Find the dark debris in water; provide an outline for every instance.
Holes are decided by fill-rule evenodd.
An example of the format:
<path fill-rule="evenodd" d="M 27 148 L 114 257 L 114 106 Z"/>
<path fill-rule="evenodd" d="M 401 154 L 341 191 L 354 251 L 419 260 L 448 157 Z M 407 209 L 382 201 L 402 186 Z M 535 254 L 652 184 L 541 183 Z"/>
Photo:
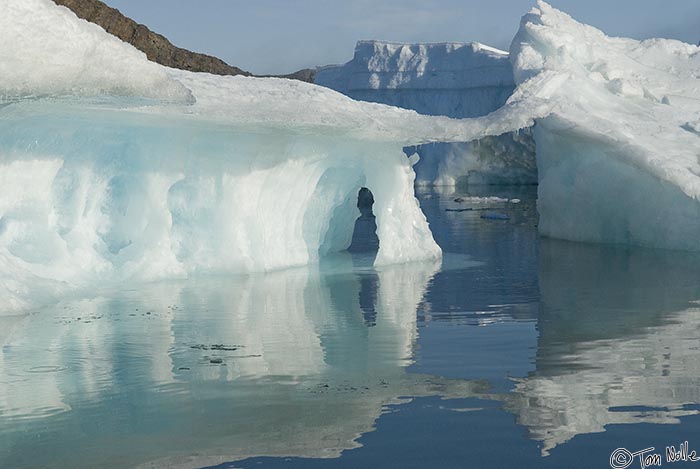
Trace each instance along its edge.
<path fill-rule="evenodd" d="M 102 315 L 96 316 L 98 315 L 93 315 L 89 316 L 84 316 L 74 318 L 66 317 L 66 316 L 58 318 L 54 323 L 57 324 L 70 324 L 75 322 L 77 323 L 88 324 L 94 321 L 102 319 L 103 317 Z"/>
<path fill-rule="evenodd" d="M 467 208 L 460 208 L 456 209 L 450 208 L 445 208 L 446 213 L 447 212 L 458 212 L 477 211 L 484 211 L 493 210 L 493 208 L 491 207 L 479 207 L 477 208 L 473 207 L 469 207 Z"/>
<path fill-rule="evenodd" d="M 315 386 L 305 388 L 306 391 L 315 394 L 336 393 L 334 394 L 352 393 L 365 394 L 373 388 L 377 386 L 384 388 L 389 387 L 389 383 L 384 380 L 380 380 L 375 386 L 369 383 L 355 383 L 347 382 L 331 384 L 323 382 L 319 383 Z"/>
<path fill-rule="evenodd" d="M 214 344 L 210 345 L 202 344 L 197 344 L 195 345 L 191 345 L 190 348 L 199 350 L 212 351 L 236 351 L 240 348 L 245 347 L 241 345 L 236 345 Z"/>

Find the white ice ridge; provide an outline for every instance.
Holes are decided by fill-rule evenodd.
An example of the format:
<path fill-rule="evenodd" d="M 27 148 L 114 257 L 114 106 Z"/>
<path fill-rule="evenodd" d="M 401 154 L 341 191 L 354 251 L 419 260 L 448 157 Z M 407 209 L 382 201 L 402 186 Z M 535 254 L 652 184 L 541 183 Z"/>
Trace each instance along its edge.
<path fill-rule="evenodd" d="M 495 127 L 514 124 L 507 119 L 479 122 L 427 116 L 383 105 L 357 102 L 326 88 L 290 80 L 225 77 L 171 70 L 149 62 L 139 52 L 48 0 L 2 0 L 0 22 L 0 235 L 0 314 L 32 308 L 75 291 L 109 285 L 207 273 L 273 270 L 315 262 L 325 254 L 347 248 L 353 231 L 358 190 L 363 186 L 372 189 L 380 248 L 375 263 L 383 264 L 440 258 L 441 253 L 413 194 L 414 172 L 401 147 L 422 142 L 463 140 L 463 135 L 498 131 Z M 529 119 L 518 127 L 532 124 L 527 113 L 511 113 L 513 117 Z"/>

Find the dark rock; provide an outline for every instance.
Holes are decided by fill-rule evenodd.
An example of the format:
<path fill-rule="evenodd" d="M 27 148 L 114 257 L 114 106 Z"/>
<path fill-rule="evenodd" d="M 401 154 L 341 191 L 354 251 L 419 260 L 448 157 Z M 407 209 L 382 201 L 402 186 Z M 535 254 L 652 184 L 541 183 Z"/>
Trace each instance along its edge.
<path fill-rule="evenodd" d="M 314 83 L 317 71 L 317 69 L 303 69 L 290 74 L 280 75 L 260 75 L 260 77 L 266 77 L 281 78 L 292 79 L 306 82 L 310 83 Z"/>

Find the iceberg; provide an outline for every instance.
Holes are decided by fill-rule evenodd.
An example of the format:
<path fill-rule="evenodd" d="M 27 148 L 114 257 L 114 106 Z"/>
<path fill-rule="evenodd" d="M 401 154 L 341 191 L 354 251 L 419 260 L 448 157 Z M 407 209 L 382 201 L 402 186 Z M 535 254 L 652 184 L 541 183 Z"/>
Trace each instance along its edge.
<path fill-rule="evenodd" d="M 481 116 L 500 108 L 512 93 L 515 87 L 511 65 L 508 58 L 508 53 L 479 43 L 421 43 L 415 44 L 373 41 L 359 41 L 356 46 L 353 59 L 346 64 L 322 67 L 317 71 L 315 83 L 341 92 L 357 100 L 382 103 L 413 110 L 425 115 L 443 115 L 456 118 Z"/>
<path fill-rule="evenodd" d="M 379 249 L 375 263 L 383 264 L 440 258 L 441 253 L 413 194 L 414 172 L 401 147 L 432 141 L 454 141 L 478 129 L 475 123 L 440 117 L 431 117 L 387 106 L 354 101 L 326 88 L 291 80 L 224 77 L 169 69 L 147 61 L 143 54 L 48 0 L 7 0 L 0 20 L 0 184 L 0 299 L 3 313 L 26 310 L 68 294 L 100 286 L 203 274 L 272 270 L 316 262 L 321 256 L 348 248 L 358 213 L 357 196 L 361 186 L 373 191 Z"/>
<path fill-rule="evenodd" d="M 421 114 L 464 118 L 484 116 L 502 107 L 516 88 L 508 53 L 479 43 L 455 43 L 413 44 L 372 41 L 358 41 L 352 61 L 342 65 L 328 66 L 319 68 L 314 83 L 334 89 L 358 100 L 382 103 L 415 110 Z M 536 184 L 537 176 L 532 138 L 528 130 L 469 142 L 453 143 L 437 143 L 406 148 L 407 154 L 417 153 L 420 159 L 414 167 L 417 184 L 447 186 L 470 184 Z"/>
<path fill-rule="evenodd" d="M 0 317 L 0 467 L 49 467 L 58 464 L 65 467 L 103 467 L 106 460 L 121 468 L 197 468 L 213 466 L 257 456 L 339 458 L 342 452 L 362 446 L 361 436 L 372 431 L 388 407 L 423 397 L 462 399 L 483 395 L 488 389 L 484 381 L 446 378 L 409 369 L 419 336 L 417 312 L 440 262 L 430 261 L 390 266 L 354 268 L 349 255 L 340 254 L 333 265 L 306 266 L 295 270 L 191 281 L 163 281 L 111 296 L 66 301 L 47 309 L 51 314 Z M 111 425 L 95 425 L 88 431 L 64 431 L 91 422 L 107 422 Z M 150 429 L 133 438 L 125 438 L 145 421 Z M 31 435 L 42 434 L 41 452 Z M 375 311 L 371 323 L 367 323 L 366 309 Z M 210 363 L 211 358 L 222 358 L 223 364 Z M 45 353 L 47 346 L 60 353 Z"/>
<path fill-rule="evenodd" d="M 218 76 L 174 70 L 147 61 L 145 55 L 48 0 L 6 0 L 0 22 L 0 205 L 0 299 L 3 313 L 23 311 L 85 289 L 192 275 L 280 269 L 307 264 L 350 246 L 360 187 L 373 191 L 379 249 L 376 265 L 440 258 L 441 253 L 414 196 L 415 164 L 420 157 L 407 158 L 401 148 L 437 142 L 466 142 L 524 162 L 497 139 L 505 134 L 514 143 L 521 130 L 534 127 L 539 184 L 540 233 L 565 239 L 697 250 L 700 231 L 700 140 L 700 48 L 675 41 L 610 38 L 542 2 L 524 18 L 509 55 L 516 87 L 504 105 L 481 117 L 429 116 L 387 105 L 355 101 L 331 89 L 292 80 Z M 507 56 L 484 46 L 442 46 L 446 51 L 495 65 L 481 75 L 452 70 L 452 77 L 467 77 L 476 89 L 498 76 L 498 87 L 509 88 Z M 433 74 L 423 52 L 397 47 L 397 63 L 417 72 L 375 77 L 400 89 L 422 81 L 450 90 L 445 76 Z M 481 100 L 478 114 L 499 104 L 506 92 Z"/>
<path fill-rule="evenodd" d="M 464 135 L 464 141 L 482 140 L 527 128 L 534 119 L 536 125 L 532 131 L 536 153 L 540 221 L 539 232 L 545 236 L 583 242 L 599 242 L 696 251 L 700 250 L 700 139 L 700 47 L 673 40 L 653 39 L 642 41 L 607 36 L 598 29 L 583 24 L 539 0 L 536 7 L 523 17 L 519 30 L 512 43 L 509 56 L 516 88 L 504 106 L 485 116 L 471 118 L 476 132 Z M 456 181 L 465 170 L 461 162 L 447 151 L 437 150 L 444 158 L 434 158 L 424 181 Z M 423 154 L 423 160 L 429 160 L 430 154 Z M 524 158 L 512 158 L 522 164 Z M 518 153 L 503 152 L 513 157 Z M 423 72 L 434 72 L 424 67 Z"/>
<path fill-rule="evenodd" d="M 544 99 L 552 106 L 549 116 L 538 119 L 534 130 L 539 178 L 538 207 L 540 214 L 539 230 L 542 235 L 577 241 L 624 244 L 698 251 L 700 235 L 700 139 L 695 127 L 700 111 L 700 48 L 674 40 L 653 39 L 643 41 L 610 37 L 593 27 L 581 24 L 540 0 L 537 7 L 525 16 L 511 47 L 510 55 L 518 88 L 508 102 L 520 101 L 521 110 L 529 106 L 524 103 Z"/>

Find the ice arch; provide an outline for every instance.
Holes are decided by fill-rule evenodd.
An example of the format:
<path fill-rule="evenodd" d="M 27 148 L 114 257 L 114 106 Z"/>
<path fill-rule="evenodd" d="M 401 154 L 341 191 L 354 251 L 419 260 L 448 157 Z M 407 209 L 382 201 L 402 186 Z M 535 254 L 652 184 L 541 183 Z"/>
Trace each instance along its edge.
<path fill-rule="evenodd" d="M 1 142 L 0 258 L 17 283 L 33 279 L 73 286 L 210 273 L 272 270 L 314 262 L 326 254 L 348 249 L 358 213 L 357 196 L 360 187 L 373 187 L 378 237 L 386 241 L 379 250 L 376 263 L 391 263 L 441 257 L 413 193 L 413 173 L 400 145 L 366 141 L 348 136 L 315 134 L 305 135 L 277 129 L 224 128 L 198 125 L 175 117 L 164 121 L 158 116 L 98 107 L 90 109 L 70 103 L 27 103 L 7 106 L 0 121 Z M 7 292 L 20 307 L 22 292 Z"/>

